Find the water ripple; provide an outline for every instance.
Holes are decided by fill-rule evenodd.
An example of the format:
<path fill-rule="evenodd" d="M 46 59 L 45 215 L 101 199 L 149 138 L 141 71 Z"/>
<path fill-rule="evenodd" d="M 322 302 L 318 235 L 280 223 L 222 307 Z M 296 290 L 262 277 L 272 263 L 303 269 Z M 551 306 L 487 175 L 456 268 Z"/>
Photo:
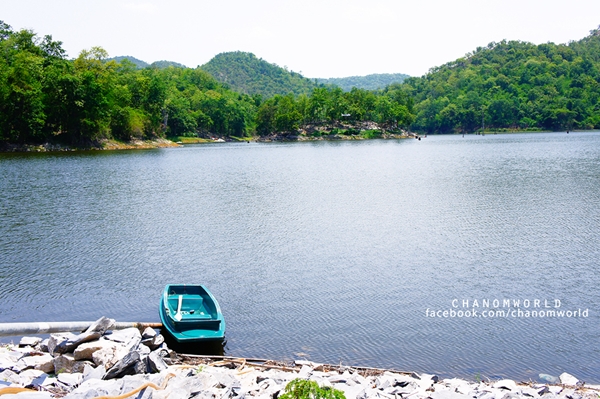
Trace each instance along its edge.
<path fill-rule="evenodd" d="M 529 380 L 541 372 L 558 375 L 565 370 L 588 382 L 600 382 L 599 350 L 591 344 L 598 341 L 599 278 L 596 272 L 600 248 L 600 133 L 505 135 L 479 137 L 431 136 L 424 140 L 199 146 L 151 151 L 104 153 L 0 155 L 0 283 L 0 321 L 90 320 L 105 315 L 121 320 L 158 321 L 157 306 L 163 285 L 175 282 L 207 284 L 219 299 L 228 323 L 226 353 L 234 355 L 287 359 L 305 357 L 315 361 L 396 368 L 472 378 L 478 375 Z M 425 309 L 450 310 L 453 300 L 561 299 L 563 309 L 589 309 L 589 318 L 426 318 Z"/>

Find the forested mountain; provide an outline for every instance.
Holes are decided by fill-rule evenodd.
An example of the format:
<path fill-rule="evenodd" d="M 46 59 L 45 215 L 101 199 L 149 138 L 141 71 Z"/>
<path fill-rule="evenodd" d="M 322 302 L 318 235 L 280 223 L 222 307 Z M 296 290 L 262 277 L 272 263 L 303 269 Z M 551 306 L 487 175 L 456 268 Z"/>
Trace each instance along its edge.
<path fill-rule="evenodd" d="M 372 74 L 364 76 L 355 76 L 340 78 L 332 78 L 326 79 L 318 78 L 316 82 L 328 85 L 334 85 L 339 87 L 346 92 L 351 90 L 354 87 L 369 90 L 373 90 L 382 89 L 394 83 L 402 83 L 409 75 L 398 73 L 394 74 Z"/>
<path fill-rule="evenodd" d="M 415 101 L 416 119 L 412 126 L 415 131 L 444 133 L 457 132 L 471 132 L 482 128 L 501 129 L 538 129 L 559 130 L 600 128 L 600 31 L 596 28 L 584 39 L 566 44 L 547 43 L 538 45 L 519 41 L 505 41 L 478 48 L 464 57 L 432 69 L 423 77 L 406 79 L 403 85 L 404 92 Z"/>
<path fill-rule="evenodd" d="M 40 38 L 30 30 L 13 31 L 10 26 L 0 20 L 0 146 L 8 143 L 29 144 L 57 142 L 84 146 L 105 139 L 127 140 L 171 136 L 228 136 L 267 135 L 280 132 L 294 132 L 303 124 L 326 125 L 332 126 L 342 121 L 347 124 L 357 122 L 377 122 L 389 130 L 407 126 L 413 119 L 411 101 L 397 86 L 378 92 L 355 89 L 346 94 L 338 87 L 314 87 L 309 90 L 308 81 L 297 74 L 285 74 L 307 85 L 310 95 L 276 95 L 263 102 L 260 96 L 234 92 L 201 68 L 191 69 L 170 66 L 166 68 L 138 68 L 128 57 L 120 62 L 109 60 L 107 52 L 98 46 L 81 52 L 75 60 L 66 59 L 61 42 L 53 40 L 50 35 Z M 261 60 L 260 64 L 270 72 L 274 67 Z M 238 53 L 243 58 L 254 58 L 244 53 Z M 271 77 L 278 75 L 266 73 Z"/>
<path fill-rule="evenodd" d="M 163 69 L 162 68 L 174 67 L 179 68 L 186 68 L 186 66 L 182 64 L 172 61 L 160 60 L 162 61 L 156 61 L 154 62 L 149 66 Z"/>
<path fill-rule="evenodd" d="M 151 65 L 144 61 L 143 61 L 131 56 L 118 56 L 116 57 L 109 58 L 105 61 L 109 61 L 113 60 L 118 63 L 120 63 L 126 60 L 136 65 L 136 67 L 141 68 L 145 68 Z"/>
<path fill-rule="evenodd" d="M 179 68 L 186 68 L 186 66 L 182 64 L 172 61 L 160 60 L 162 61 L 156 61 L 151 64 L 131 56 L 118 56 L 116 57 L 109 58 L 104 61 L 114 61 L 118 63 L 122 63 L 126 60 L 134 64 L 138 68 L 156 67 L 157 68 L 167 68 L 171 66 Z"/>
<path fill-rule="evenodd" d="M 310 93 L 312 89 L 318 86 L 313 80 L 308 79 L 297 73 L 267 62 L 251 53 L 237 51 L 218 54 L 201 68 L 209 73 L 219 81 L 228 85 L 232 90 L 251 95 L 258 94 L 265 98 L 271 97 L 277 94 L 284 95 L 291 93 L 295 95 Z"/>
<path fill-rule="evenodd" d="M 166 68 L 139 68 L 128 56 L 120 62 L 108 59 L 108 54 L 100 46 L 82 51 L 75 60 L 67 59 L 61 43 L 48 35 L 41 38 L 29 30 L 15 31 L 0 20 L 0 144 L 57 142 L 80 145 L 112 138 L 124 140 L 173 136 L 241 136 L 280 133 L 328 134 L 338 128 L 353 134 L 368 130 L 410 128 L 418 132 L 444 133 L 477 131 L 484 125 L 486 129 L 581 129 L 600 128 L 600 29 L 593 30 L 587 38 L 567 44 L 534 44 L 517 41 L 491 43 L 457 60 L 432 69 L 424 77 L 407 79 L 401 84 L 396 83 L 379 90 L 367 90 L 356 87 L 345 93 L 340 87 L 322 85 L 242 52 L 220 54 L 203 67 L 193 69 L 167 63 Z M 220 82 L 208 72 L 212 69 L 226 84 Z"/>

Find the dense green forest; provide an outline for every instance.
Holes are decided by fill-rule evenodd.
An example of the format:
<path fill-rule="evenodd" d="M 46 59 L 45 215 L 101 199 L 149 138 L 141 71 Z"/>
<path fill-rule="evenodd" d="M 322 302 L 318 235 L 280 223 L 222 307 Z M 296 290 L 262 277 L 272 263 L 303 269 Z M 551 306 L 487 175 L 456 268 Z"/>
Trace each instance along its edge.
<path fill-rule="evenodd" d="M 341 88 L 345 91 L 349 91 L 353 88 L 359 88 L 369 90 L 373 90 L 382 89 L 389 85 L 396 83 L 402 83 L 405 79 L 409 78 L 409 75 L 398 73 L 394 74 L 372 74 L 364 76 L 355 76 L 340 78 L 332 78 L 326 79 L 318 78 L 316 82 L 328 85 L 333 85 Z"/>
<path fill-rule="evenodd" d="M 278 94 L 285 95 L 290 93 L 295 95 L 304 94 L 309 94 L 318 84 L 312 80 L 304 77 L 300 74 L 267 62 L 251 53 L 238 51 L 218 54 L 207 63 L 200 67 L 209 73 L 219 81 L 228 85 L 232 90 L 251 95 L 260 94 L 264 99 Z"/>
<path fill-rule="evenodd" d="M 127 140 L 185 136 L 198 137 L 268 135 L 281 133 L 290 135 L 339 133 L 376 135 L 373 131 L 411 129 L 417 132 L 441 133 L 472 132 L 481 129 L 556 130 L 600 128 L 600 30 L 594 30 L 584 39 L 566 44 L 549 43 L 538 45 L 518 41 L 491 43 L 457 60 L 432 69 L 424 76 L 389 85 L 379 90 L 352 89 L 348 92 L 337 86 L 323 85 L 242 52 L 220 54 L 205 66 L 193 69 L 169 62 L 140 68 L 128 59 L 114 60 L 99 46 L 83 51 L 74 59 L 68 59 L 61 43 L 50 36 L 39 37 L 30 30 L 16 31 L 0 20 L 0 143 L 30 144 L 52 142 L 84 146 L 107 139 Z M 240 82 L 247 84 L 247 90 L 233 91 L 231 83 L 220 82 L 209 73 L 210 65 L 231 62 L 246 65 L 247 75 Z M 258 76 L 267 77 L 261 85 L 273 89 L 272 94 L 252 92 Z"/>
<path fill-rule="evenodd" d="M 67 59 L 61 43 L 48 35 L 41 38 L 29 30 L 13 31 L 10 26 L 0 21 L 0 143 L 33 143 L 56 142 L 74 145 L 85 145 L 104 139 L 124 140 L 182 136 L 232 136 L 243 137 L 255 134 L 267 134 L 292 131 L 303 123 L 326 124 L 372 120 L 383 123 L 390 129 L 408 125 L 412 120 L 412 103 L 397 87 L 378 92 L 371 92 L 357 89 L 347 94 L 338 88 L 314 87 L 309 95 L 277 95 L 264 101 L 261 96 L 234 92 L 201 68 L 149 67 L 141 69 L 126 59 L 119 62 L 108 60 L 108 55 L 100 46 L 82 51 L 75 60 Z"/>
<path fill-rule="evenodd" d="M 103 61 L 115 61 L 119 63 L 126 60 L 134 64 L 139 68 L 155 67 L 160 68 L 167 68 L 171 66 L 176 67 L 182 68 L 186 68 L 186 66 L 182 64 L 172 61 L 168 61 L 164 60 L 156 61 L 150 64 L 144 61 L 131 56 L 119 56 L 115 57 L 111 57 Z"/>
<path fill-rule="evenodd" d="M 491 129 L 532 129 L 559 130 L 600 128 L 600 31 L 596 29 L 580 41 L 563 44 L 546 43 L 538 45 L 517 41 L 505 41 L 478 48 L 473 52 L 460 59 L 432 69 L 423 77 L 406 79 L 403 85 L 404 92 L 415 101 L 416 120 L 411 127 L 414 131 L 434 133 L 472 132 L 482 128 Z"/>
<path fill-rule="evenodd" d="M 410 76 L 403 74 L 373 74 L 365 76 L 358 76 L 324 79 L 320 78 L 310 79 L 304 77 L 300 74 L 258 58 L 253 53 L 239 52 L 222 53 L 216 56 L 201 68 L 213 75 L 218 81 L 228 84 L 232 90 L 252 95 L 259 94 L 264 98 L 269 98 L 275 95 L 286 95 L 291 93 L 295 95 L 310 94 L 315 87 L 330 86 L 340 87 L 344 91 L 349 91 L 353 88 L 372 90 L 383 89 L 387 86 L 394 83 L 400 83 Z"/>

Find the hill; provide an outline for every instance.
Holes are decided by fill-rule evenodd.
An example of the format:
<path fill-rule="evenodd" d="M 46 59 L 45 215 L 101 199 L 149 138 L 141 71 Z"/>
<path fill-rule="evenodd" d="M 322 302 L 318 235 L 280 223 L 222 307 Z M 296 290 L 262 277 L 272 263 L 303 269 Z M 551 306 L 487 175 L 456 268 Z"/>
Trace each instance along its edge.
<path fill-rule="evenodd" d="M 120 63 L 122 61 L 126 59 L 134 64 L 139 68 L 146 68 L 146 67 L 150 66 L 150 64 L 131 56 L 116 56 L 118 57 L 113 57 L 106 60 L 109 61 L 113 60 Z"/>
<path fill-rule="evenodd" d="M 317 79 L 317 82 L 328 85 L 335 85 L 341 88 L 345 91 L 349 91 L 354 87 L 369 90 L 373 90 L 382 89 L 391 84 L 396 83 L 402 83 L 409 75 L 398 73 L 394 74 L 372 74 L 364 76 L 354 76 L 341 78 Z"/>
<path fill-rule="evenodd" d="M 184 65 L 173 61 L 160 60 L 162 61 L 157 61 L 153 62 L 150 66 L 155 67 L 160 69 L 165 68 L 171 67 L 182 68 L 188 68 Z"/>
<path fill-rule="evenodd" d="M 186 68 L 186 66 L 182 64 L 172 61 L 160 60 L 162 61 L 156 61 L 151 64 L 131 56 L 118 56 L 116 57 L 108 58 L 107 61 L 113 60 L 117 62 L 120 62 L 126 59 L 136 65 L 140 69 L 150 67 L 155 67 L 160 69 L 167 68 L 171 66 L 179 68 Z"/>
<path fill-rule="evenodd" d="M 314 87 L 319 86 L 312 80 L 304 77 L 300 74 L 267 62 L 251 53 L 237 51 L 220 53 L 200 68 L 212 75 L 219 81 L 228 85 L 232 90 L 251 95 L 259 94 L 265 97 L 271 97 L 277 94 L 284 95 L 290 93 L 297 95 L 310 93 Z"/>
<path fill-rule="evenodd" d="M 423 77 L 406 79 L 402 86 L 404 93 L 414 99 L 416 118 L 412 126 L 415 131 L 444 133 L 461 132 L 472 132 L 482 128 L 532 130 L 560 130 L 600 128 L 600 29 L 595 29 L 584 39 L 566 44 L 547 43 L 538 45 L 520 41 L 509 41 L 493 42 L 449 63 L 433 68 Z"/>

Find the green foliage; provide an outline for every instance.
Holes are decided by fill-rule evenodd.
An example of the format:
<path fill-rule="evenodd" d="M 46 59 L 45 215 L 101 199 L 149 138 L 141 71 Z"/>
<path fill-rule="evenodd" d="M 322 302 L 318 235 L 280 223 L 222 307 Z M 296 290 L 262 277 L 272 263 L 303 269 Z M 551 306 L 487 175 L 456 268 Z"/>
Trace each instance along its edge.
<path fill-rule="evenodd" d="M 299 379 L 294 379 L 286 385 L 285 393 L 278 397 L 282 399 L 345 399 L 345 395 L 342 391 L 328 387 L 320 387 L 315 381 Z"/>
<path fill-rule="evenodd" d="M 161 61 L 156 61 L 151 64 L 150 67 L 152 67 L 162 69 L 170 67 L 181 68 L 186 68 L 186 66 L 182 64 L 173 61 L 159 60 Z"/>
<path fill-rule="evenodd" d="M 370 129 L 372 130 L 366 130 L 362 132 L 362 136 L 366 139 L 371 139 L 380 138 L 382 133 L 381 132 L 380 130 L 374 130 Z"/>
<path fill-rule="evenodd" d="M 402 83 L 405 79 L 409 78 L 409 75 L 398 73 L 394 74 L 372 74 L 364 76 L 355 76 L 340 78 L 317 79 L 318 84 L 333 85 L 340 87 L 344 91 L 350 91 L 354 88 L 369 90 L 374 90 L 383 89 L 386 87 L 395 83 Z"/>
<path fill-rule="evenodd" d="M 118 57 L 113 57 L 108 59 L 108 61 L 114 60 L 114 61 L 118 63 L 122 63 L 126 61 L 131 63 L 135 65 L 137 69 L 138 68 L 145 68 L 151 65 L 144 61 L 143 61 L 131 56 L 116 56 Z"/>
<path fill-rule="evenodd" d="M 533 129 L 558 130 L 599 128 L 600 70 L 600 37 L 595 29 L 588 37 L 568 45 L 549 43 L 538 45 L 517 41 L 504 41 L 479 48 L 460 59 L 432 69 L 424 77 L 407 79 L 399 89 L 414 99 L 416 118 L 411 126 L 415 131 L 444 133 L 476 131 L 482 129 Z"/>
<path fill-rule="evenodd" d="M 209 73 L 219 81 L 227 85 L 236 91 L 250 95 L 259 94 L 264 97 L 268 98 L 277 94 L 282 95 L 292 94 L 296 95 L 307 94 L 317 85 L 313 80 L 305 78 L 300 74 L 267 62 L 258 58 L 254 54 L 239 51 L 218 54 L 201 68 Z"/>
<path fill-rule="evenodd" d="M 84 145 L 104 139 L 113 138 L 123 140 L 152 138 L 166 136 L 207 136 L 212 134 L 245 136 L 254 131 L 256 124 L 257 99 L 231 91 L 203 70 L 186 68 L 178 64 L 166 62 L 140 69 L 129 59 L 109 59 L 106 51 L 100 47 L 83 50 L 75 60 L 67 60 L 60 43 L 47 36 L 40 40 L 33 32 L 26 30 L 14 32 L 10 26 L 0 20 L 0 142 L 23 143 L 41 143 L 47 141 L 59 141 L 79 145 Z"/>

